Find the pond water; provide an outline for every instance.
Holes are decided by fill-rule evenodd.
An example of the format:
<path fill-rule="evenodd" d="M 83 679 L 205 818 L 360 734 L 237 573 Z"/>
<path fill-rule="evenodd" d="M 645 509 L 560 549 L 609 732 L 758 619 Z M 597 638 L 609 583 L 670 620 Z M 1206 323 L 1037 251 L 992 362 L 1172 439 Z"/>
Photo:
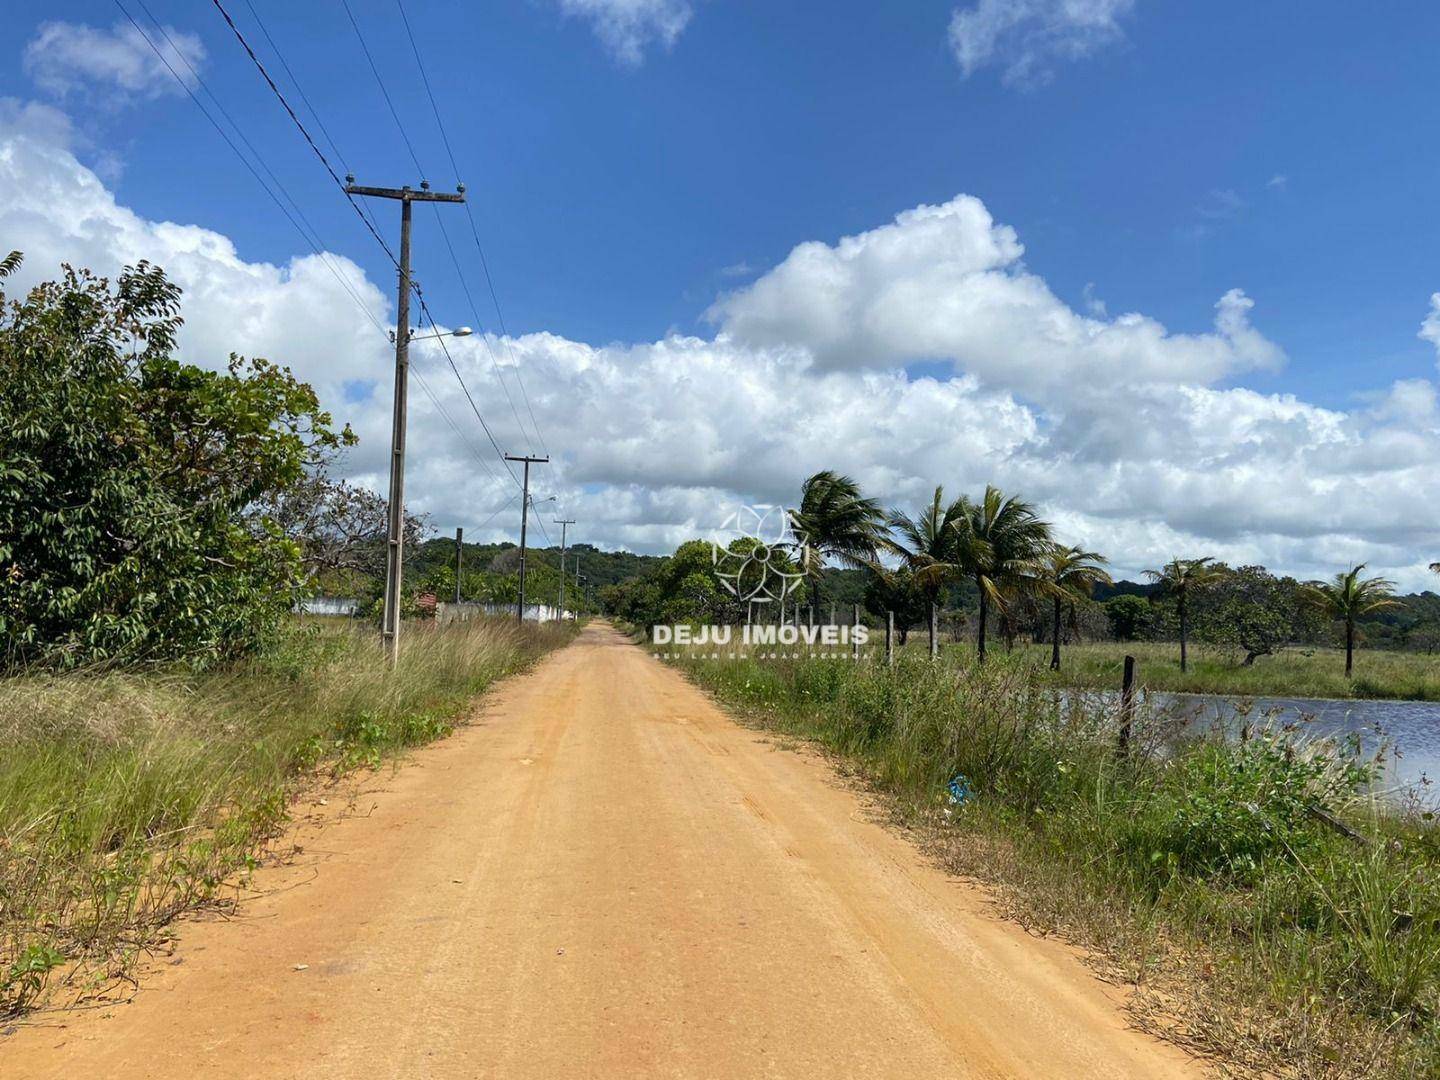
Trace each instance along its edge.
<path fill-rule="evenodd" d="M 1280 722 L 1305 721 L 1305 729 L 1320 738 L 1359 733 L 1366 749 L 1378 748 L 1382 743 L 1390 748 L 1381 790 L 1398 794 L 1411 789 L 1428 805 L 1440 801 L 1440 702 L 1277 698 L 1260 697 L 1248 700 L 1252 724 L 1268 715 Z M 1209 695 L 1156 693 L 1149 695 L 1151 705 L 1201 725 L 1221 726 L 1234 733 L 1240 726 L 1239 712 L 1245 707 L 1233 699 Z"/>

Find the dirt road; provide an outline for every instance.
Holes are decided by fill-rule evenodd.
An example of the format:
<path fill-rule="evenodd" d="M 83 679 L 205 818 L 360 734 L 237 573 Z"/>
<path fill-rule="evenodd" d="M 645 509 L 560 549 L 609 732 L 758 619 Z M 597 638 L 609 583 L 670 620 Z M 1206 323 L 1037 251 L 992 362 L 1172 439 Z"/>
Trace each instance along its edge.
<path fill-rule="evenodd" d="M 784 751 L 728 720 L 685 681 L 605 626 L 591 625 L 577 642 L 489 698 L 472 726 L 372 780 L 356 814 L 301 835 L 308 849 L 295 866 L 261 871 L 261 894 L 233 921 L 186 924 L 175 959 L 152 972 L 131 1004 L 60 1017 L 0 1041 L 0 1077 L 155 1077 L 718 1078 L 1172 1077 L 1201 1074 L 1181 1052 L 1126 1029 L 1115 999 L 1062 944 L 1037 940 L 987 915 L 979 895 L 928 866 L 907 842 L 870 821 L 860 802 L 813 756 Z"/>

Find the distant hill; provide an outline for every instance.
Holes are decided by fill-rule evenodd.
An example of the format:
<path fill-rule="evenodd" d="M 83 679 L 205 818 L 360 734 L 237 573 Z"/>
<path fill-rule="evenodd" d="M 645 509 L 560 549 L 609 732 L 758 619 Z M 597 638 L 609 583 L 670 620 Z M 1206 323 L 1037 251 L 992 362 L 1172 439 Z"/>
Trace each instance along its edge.
<path fill-rule="evenodd" d="M 661 556 L 640 555 L 621 551 L 605 551 L 583 542 L 566 547 L 565 572 L 573 576 L 578 556 L 581 573 L 589 585 L 596 588 L 640 576 L 662 560 Z M 406 562 L 405 571 L 407 580 L 420 580 L 436 567 L 454 565 L 455 545 L 453 538 L 437 537 L 424 542 Z M 463 543 L 463 564 L 468 569 L 489 569 L 499 560 L 493 568 L 500 572 L 514 572 L 511 563 L 518 552 L 518 545 L 508 542 L 496 544 L 473 544 Z M 546 566 L 558 571 L 560 564 L 560 547 L 528 547 L 527 562 L 531 567 Z"/>

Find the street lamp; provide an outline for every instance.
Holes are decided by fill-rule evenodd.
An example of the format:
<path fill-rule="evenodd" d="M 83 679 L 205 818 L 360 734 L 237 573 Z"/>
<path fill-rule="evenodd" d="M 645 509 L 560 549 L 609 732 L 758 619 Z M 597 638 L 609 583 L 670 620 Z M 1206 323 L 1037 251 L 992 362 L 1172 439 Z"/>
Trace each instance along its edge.
<path fill-rule="evenodd" d="M 450 332 L 416 336 L 413 329 L 410 333 L 409 341 L 413 342 L 418 341 L 435 340 L 447 337 L 463 337 L 470 336 L 473 332 L 472 328 L 462 326 Z M 392 344 L 396 342 L 396 335 L 393 330 L 389 332 L 389 337 Z"/>

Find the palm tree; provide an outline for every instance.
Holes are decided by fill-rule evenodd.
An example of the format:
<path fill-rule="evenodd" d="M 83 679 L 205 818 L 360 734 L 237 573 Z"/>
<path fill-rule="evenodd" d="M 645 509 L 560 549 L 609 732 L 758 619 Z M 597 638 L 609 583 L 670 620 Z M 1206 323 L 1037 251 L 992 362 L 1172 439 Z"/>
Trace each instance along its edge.
<path fill-rule="evenodd" d="M 1062 606 L 1068 603 L 1073 613 L 1076 600 L 1090 598 L 1095 583 L 1111 581 L 1110 575 L 1102 568 L 1106 560 L 1099 553 L 1086 551 L 1074 546 L 1054 545 L 1041 560 L 1038 577 L 1042 591 L 1049 595 L 1053 602 L 1052 646 L 1051 669 L 1059 671 L 1060 665 L 1060 641 L 1062 626 Z"/>
<path fill-rule="evenodd" d="M 855 567 L 873 566 L 883 537 L 884 516 L 878 502 L 862 496 L 857 483 L 849 477 L 826 470 L 814 474 L 803 483 L 800 507 L 789 514 L 793 530 L 801 542 L 802 570 L 812 581 L 813 603 L 819 604 L 819 587 L 826 557 L 831 557 L 845 565 Z"/>
<path fill-rule="evenodd" d="M 936 608 L 939 592 L 944 583 L 957 575 L 960 569 L 954 561 L 957 523 L 963 516 L 965 503 L 964 497 L 945 504 L 942 486 L 936 486 L 931 503 L 914 518 L 897 509 L 891 509 L 886 523 L 895 535 L 882 541 L 884 548 L 902 559 L 911 572 L 915 584 L 927 598 L 930 654 L 933 658 L 938 652 Z"/>
<path fill-rule="evenodd" d="M 990 605 L 1003 610 L 1007 590 L 1019 584 L 1028 576 L 1033 577 L 1039 561 L 1052 544 L 1050 525 L 1039 519 L 1031 505 L 990 485 L 978 503 L 962 499 L 962 512 L 956 524 L 956 562 L 975 580 L 979 593 L 979 611 L 977 653 L 981 663 L 986 659 L 986 634 Z"/>
<path fill-rule="evenodd" d="M 1348 572 L 1337 574 L 1331 583 L 1314 582 L 1307 585 L 1303 594 L 1305 599 L 1333 619 L 1344 621 L 1346 636 L 1346 660 L 1345 673 L 1347 678 L 1352 675 L 1355 628 L 1356 620 L 1368 614 L 1399 605 L 1399 601 L 1392 598 L 1394 583 L 1382 577 L 1363 579 L 1359 576 L 1366 564 L 1358 564 Z"/>
<path fill-rule="evenodd" d="M 1175 558 L 1159 570 L 1146 570 L 1145 576 L 1160 586 L 1160 593 L 1176 597 L 1180 637 L 1180 664 L 1182 673 L 1188 671 L 1188 601 L 1192 594 L 1212 584 L 1223 576 L 1224 570 L 1216 565 L 1213 557 L 1207 556 L 1190 559 Z"/>

